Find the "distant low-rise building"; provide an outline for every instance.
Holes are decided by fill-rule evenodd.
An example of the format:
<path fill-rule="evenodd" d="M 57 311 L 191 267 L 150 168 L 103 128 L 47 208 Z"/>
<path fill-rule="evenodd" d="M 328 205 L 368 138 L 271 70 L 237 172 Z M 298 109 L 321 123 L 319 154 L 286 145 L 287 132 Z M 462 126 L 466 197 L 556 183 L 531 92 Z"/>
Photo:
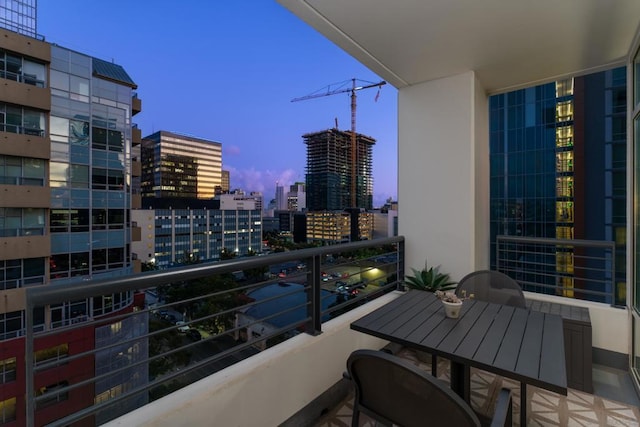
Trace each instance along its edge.
<path fill-rule="evenodd" d="M 373 222 L 374 218 L 372 214 L 361 209 L 348 209 L 343 211 L 324 211 L 306 212 L 306 240 L 309 242 L 321 242 L 324 244 L 335 244 L 363 240 L 371 240 L 373 237 Z"/>
<path fill-rule="evenodd" d="M 374 223 L 373 230 L 373 239 L 397 236 L 398 234 L 398 203 L 390 200 L 379 209 L 372 211 Z"/>
<path fill-rule="evenodd" d="M 142 231 L 142 241 L 134 243 L 132 250 L 142 262 L 151 262 L 161 268 L 167 268 L 190 260 L 207 261 L 218 261 L 223 249 L 241 256 L 251 252 L 260 252 L 262 244 L 262 212 L 256 208 L 255 201 L 243 198 L 234 198 L 234 194 L 223 194 L 212 200 L 174 199 L 144 199 L 144 209 L 132 211 L 132 219 Z"/>
<path fill-rule="evenodd" d="M 290 190 L 287 194 L 287 209 L 290 211 L 302 211 L 306 210 L 306 188 L 305 183 L 297 182 L 290 186 Z"/>

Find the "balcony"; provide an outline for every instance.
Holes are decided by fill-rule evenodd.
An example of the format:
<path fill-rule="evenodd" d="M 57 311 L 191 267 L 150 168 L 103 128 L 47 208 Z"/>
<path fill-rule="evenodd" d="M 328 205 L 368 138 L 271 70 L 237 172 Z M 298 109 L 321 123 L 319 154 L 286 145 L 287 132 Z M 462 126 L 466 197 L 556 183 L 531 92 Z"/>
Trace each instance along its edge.
<path fill-rule="evenodd" d="M 8 30 L 4 29 L 0 29 L 0 35 L 3 39 L 3 48 L 10 51 L 17 52 L 28 57 L 35 58 L 47 63 L 51 61 L 51 50 L 50 45 L 43 40 L 39 40 L 35 38 L 22 35 Z"/>
<path fill-rule="evenodd" d="M 112 296 L 146 288 L 147 305 L 105 316 L 82 313 L 50 325 L 38 325 L 34 316 L 26 316 L 26 366 L 18 361 L 18 370 L 25 369 L 28 401 L 17 400 L 17 421 L 66 425 L 87 417 L 106 425 L 177 424 L 207 425 L 213 413 L 221 425 L 328 425 L 321 415 L 329 412 L 329 418 L 348 416 L 349 385 L 341 378 L 349 352 L 359 348 L 382 348 L 387 342 L 350 330 L 350 323 L 397 297 L 404 270 L 404 238 L 385 239 L 231 260 L 213 264 L 201 264 L 109 280 L 96 281 L 84 286 L 62 285 L 25 288 L 23 293 L 28 314 L 39 307 L 103 296 L 101 305 L 116 303 Z M 637 408 L 629 408 L 629 403 L 638 405 L 626 372 L 594 364 L 594 396 L 574 389 L 567 398 L 538 390 L 529 393 L 530 399 L 560 400 L 558 405 L 542 407 L 531 401 L 530 419 L 565 417 L 568 399 L 581 400 L 587 411 L 597 407 L 606 397 L 607 416 L 638 417 Z M 599 303 L 528 293 L 527 298 L 587 307 L 592 314 L 594 354 L 615 353 L 621 333 L 606 337 L 612 326 L 624 328 L 627 311 Z M 100 344 L 45 363 L 34 363 L 31 349 L 75 335 L 103 337 Z M 33 385 L 44 383 L 42 378 L 52 373 L 60 377 L 63 368 L 70 366 L 79 377 L 40 397 Z M 475 371 L 474 390 L 479 410 L 496 379 Z M 53 416 L 41 402 L 65 397 L 74 403 L 72 410 L 54 406 Z M 70 396 L 87 387 L 95 390 L 95 404 L 84 403 Z M 94 359 L 101 370 L 83 372 L 89 365 L 81 361 Z M 340 293 L 338 282 L 350 283 L 354 292 Z M 447 379 L 447 362 L 441 360 L 441 376 Z M 414 360 L 417 356 L 404 348 L 400 355 Z M 612 381 L 622 381 L 621 385 L 605 384 Z M 222 281 L 209 282 L 213 276 Z M 299 297 L 295 303 L 286 298 Z M 119 414 L 122 418 L 108 422 Z M 519 385 L 506 383 L 516 389 Z"/>
<path fill-rule="evenodd" d="M 50 236 L 44 234 L 43 229 L 19 229 L 15 234 L 11 235 L 4 233 L 0 233 L 0 259 L 5 260 L 11 260 L 25 258 L 49 257 L 51 253 L 51 247 Z"/>
<path fill-rule="evenodd" d="M 142 111 L 142 102 L 137 93 L 133 91 L 132 100 L 132 105 L 131 103 L 132 111 L 132 116 L 134 116 Z"/>
<path fill-rule="evenodd" d="M 142 229 L 134 222 L 132 222 L 131 231 L 131 239 L 132 241 L 137 242 L 141 241 L 142 237 Z"/>
<path fill-rule="evenodd" d="M 137 124 L 132 125 L 132 146 L 136 146 L 141 144 L 142 136 L 141 129 L 138 128 Z"/>
<path fill-rule="evenodd" d="M 16 177 L 11 177 L 14 182 L 21 183 L 17 185 L 3 185 L 10 180 L 0 177 L 0 207 L 38 208 L 49 208 L 51 201 L 51 194 L 49 186 L 22 184 L 29 180 Z M 44 178 L 38 181 L 44 182 Z"/>
<path fill-rule="evenodd" d="M 136 193 L 132 193 L 131 198 L 131 209 L 141 209 L 142 205 L 142 198 L 141 194 Z"/>
<path fill-rule="evenodd" d="M 131 173 L 133 177 L 140 177 L 141 175 L 141 163 L 142 162 L 137 159 L 132 159 L 131 164 Z"/>
<path fill-rule="evenodd" d="M 49 137 L 45 137 L 45 132 L 41 130 L 37 130 L 33 132 L 29 131 L 17 126 L 11 126 L 0 124 L 0 152 L 7 155 L 45 159 L 49 159 L 51 154 Z"/>
<path fill-rule="evenodd" d="M 4 102 L 33 108 L 46 111 L 51 110 L 51 93 L 50 88 L 40 87 L 35 84 L 27 84 L 23 83 L 24 77 L 17 74 L 12 81 L 7 75 L 5 78 L 0 78 L 0 99 Z"/>

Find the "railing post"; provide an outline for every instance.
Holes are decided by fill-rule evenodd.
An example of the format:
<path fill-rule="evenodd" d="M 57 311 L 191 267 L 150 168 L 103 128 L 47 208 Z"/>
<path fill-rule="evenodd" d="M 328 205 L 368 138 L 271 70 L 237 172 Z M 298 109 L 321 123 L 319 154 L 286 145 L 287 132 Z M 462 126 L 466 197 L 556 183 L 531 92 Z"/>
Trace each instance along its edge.
<path fill-rule="evenodd" d="M 313 335 L 318 335 L 322 332 L 321 325 L 321 281 L 320 277 L 321 273 L 321 255 L 314 255 L 312 258 L 308 259 L 307 264 L 308 268 L 307 279 L 308 287 L 306 292 L 308 304 L 307 307 L 307 317 L 311 318 L 306 325 L 306 333 Z"/>
<path fill-rule="evenodd" d="M 25 326 L 26 330 L 25 343 L 25 370 L 26 390 L 25 409 L 26 427 L 33 427 L 35 420 L 35 403 L 34 396 L 35 394 L 34 379 L 34 308 L 29 295 L 28 289 L 25 295 L 25 315 L 26 319 Z"/>
<path fill-rule="evenodd" d="M 618 306 L 617 297 L 616 274 L 617 273 L 616 266 L 616 258 L 615 253 L 616 251 L 615 242 L 611 242 L 610 250 L 611 252 L 611 286 L 612 284 L 611 291 L 611 306 Z"/>
<path fill-rule="evenodd" d="M 397 270 L 396 274 L 397 278 L 397 284 L 396 289 L 400 291 L 404 291 L 404 287 L 403 285 L 404 281 L 405 265 L 405 244 L 404 240 L 397 242 L 397 264 L 396 262 Z"/>

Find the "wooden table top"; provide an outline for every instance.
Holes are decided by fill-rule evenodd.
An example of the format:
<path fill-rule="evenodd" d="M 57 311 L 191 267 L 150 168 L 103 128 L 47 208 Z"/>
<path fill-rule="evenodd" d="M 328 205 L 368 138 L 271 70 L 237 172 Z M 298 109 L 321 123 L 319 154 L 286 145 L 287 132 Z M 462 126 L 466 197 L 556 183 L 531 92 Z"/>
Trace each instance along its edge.
<path fill-rule="evenodd" d="M 464 300 L 459 319 L 445 318 L 443 305 L 432 293 L 412 290 L 351 324 L 352 329 L 412 348 L 447 358 L 453 362 L 477 368 L 565 395 L 567 391 L 563 328 L 562 318 L 558 315 L 475 300 Z"/>

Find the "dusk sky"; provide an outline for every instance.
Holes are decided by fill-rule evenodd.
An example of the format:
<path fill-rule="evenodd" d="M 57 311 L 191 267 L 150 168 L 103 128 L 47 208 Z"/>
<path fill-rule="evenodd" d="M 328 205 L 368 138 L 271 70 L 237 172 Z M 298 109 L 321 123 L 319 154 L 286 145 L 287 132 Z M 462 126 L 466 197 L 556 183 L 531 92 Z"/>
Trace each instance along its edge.
<path fill-rule="evenodd" d="M 122 65 L 137 84 L 144 111 L 133 117 L 145 136 L 159 130 L 167 130 L 221 142 L 223 147 L 223 168 L 231 172 L 231 187 L 251 191 L 262 191 L 266 202 L 275 197 L 276 180 L 287 186 L 305 178 L 306 150 L 300 135 L 333 127 L 337 118 L 340 130 L 350 130 L 350 101 L 348 93 L 291 103 L 291 99 L 308 95 L 328 85 L 356 78 L 376 83 L 381 79 L 274 1 L 255 0 L 213 1 L 196 0 L 179 2 L 166 0 L 144 1 L 118 0 L 39 0 L 38 5 L 38 32 L 50 42 Z M 373 150 L 374 190 L 374 206 L 380 206 L 388 197 L 397 198 L 397 90 L 387 83 L 376 102 L 377 88 L 357 91 L 357 131 L 377 139 Z"/>

